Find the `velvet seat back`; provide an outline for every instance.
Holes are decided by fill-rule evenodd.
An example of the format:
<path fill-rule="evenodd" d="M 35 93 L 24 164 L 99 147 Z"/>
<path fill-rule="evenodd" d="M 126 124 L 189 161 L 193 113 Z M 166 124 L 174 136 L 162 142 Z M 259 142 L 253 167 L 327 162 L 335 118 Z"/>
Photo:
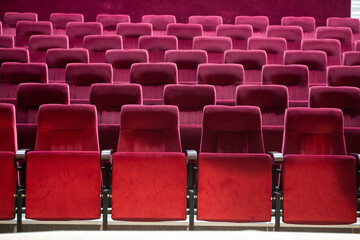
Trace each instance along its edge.
<path fill-rule="evenodd" d="M 287 50 L 299 50 L 301 47 L 301 42 L 303 38 L 303 31 L 301 27 L 299 26 L 288 26 L 276 25 L 272 25 L 267 27 L 267 37 L 281 37 L 286 39 L 287 43 Z"/>
<path fill-rule="evenodd" d="M 77 13 L 51 13 L 50 16 L 50 21 L 52 22 L 53 26 L 53 30 L 55 35 L 66 35 L 66 24 L 69 22 L 84 22 L 84 18 L 83 14 Z"/>
<path fill-rule="evenodd" d="M 360 65 L 360 60 L 359 62 L 360 56 L 360 52 L 356 51 L 348 51 L 343 53 L 342 61 L 342 65 L 350 66 L 359 65 Z"/>
<path fill-rule="evenodd" d="M 194 24 L 186 23 L 188 24 L 180 23 L 169 23 L 167 26 L 167 30 L 166 34 L 176 36 L 178 40 L 178 48 L 181 49 L 192 49 L 193 38 L 197 36 L 202 36 L 203 34 L 203 28 L 201 24 Z"/>
<path fill-rule="evenodd" d="M 248 24 L 252 26 L 253 28 L 253 34 L 254 36 L 265 37 L 266 35 L 266 30 L 269 25 L 269 18 L 266 16 L 237 16 L 235 19 L 235 24 Z"/>
<path fill-rule="evenodd" d="M 278 37 L 273 37 L 269 38 L 265 37 L 252 37 L 248 39 L 248 50 L 252 50 L 256 49 L 261 50 L 265 50 L 267 54 L 267 63 L 270 64 L 283 64 L 283 55 L 284 53 L 287 49 L 287 44 L 286 39 Z"/>
<path fill-rule="evenodd" d="M 138 49 L 138 41 L 140 36 L 149 35 L 153 35 L 153 31 L 152 26 L 150 23 L 118 23 L 116 30 L 116 34 L 122 36 L 123 40 L 123 44 L 124 49 Z"/>
<path fill-rule="evenodd" d="M 316 26 L 315 19 L 314 17 L 302 16 L 298 17 L 286 16 L 287 17 L 282 17 L 281 21 L 281 25 L 288 26 L 299 26 L 302 28 L 303 32 L 303 37 L 304 39 L 311 38 L 315 38 L 315 30 Z"/>
<path fill-rule="evenodd" d="M 69 49 L 69 41 L 67 36 L 61 35 L 32 35 L 29 40 L 30 61 L 33 62 L 46 62 L 46 54 L 47 50 L 57 48 Z"/>
<path fill-rule="evenodd" d="M 53 34 L 53 30 L 52 23 L 49 21 L 18 21 L 16 25 L 15 46 L 18 47 L 23 47 L 27 48 L 29 43 L 29 40 L 30 36 L 35 35 L 51 35 Z"/>
<path fill-rule="evenodd" d="M 193 49 L 201 50 L 205 50 L 207 52 L 208 56 L 208 62 L 211 63 L 224 63 L 224 51 L 232 49 L 232 42 L 231 38 L 227 37 L 216 37 L 196 36 L 198 37 L 194 37 L 193 44 Z"/>
<path fill-rule="evenodd" d="M 12 35 L 15 36 L 16 34 L 16 25 L 18 21 L 38 21 L 38 17 L 37 13 L 29 12 L 5 12 L 3 22 L 4 20 L 4 34 L 8 35 Z"/>
<path fill-rule="evenodd" d="M 304 39 L 302 42 L 301 50 L 318 50 L 323 51 L 326 53 L 327 57 L 327 66 L 336 65 L 340 65 L 341 63 L 341 44 L 339 40 L 335 39 Z"/>
<path fill-rule="evenodd" d="M 193 24 L 201 24 L 203 28 L 203 35 L 206 36 L 216 36 L 216 27 L 219 25 L 223 24 L 223 20 L 221 16 L 190 16 L 188 22 L 188 23 Z"/>
<path fill-rule="evenodd" d="M 66 34 L 69 38 L 69 44 L 71 48 L 75 47 L 76 48 L 81 48 L 83 45 L 83 38 L 88 35 L 102 35 L 103 33 L 103 28 L 101 23 L 95 22 L 68 22 L 66 26 Z"/>
<path fill-rule="evenodd" d="M 347 27 L 351 28 L 353 36 L 354 41 L 358 40 L 360 36 L 360 23 L 359 19 L 355 18 L 345 17 L 328 17 L 326 23 L 327 26 L 336 27 Z"/>
<path fill-rule="evenodd" d="M 316 38 L 319 39 L 336 39 L 340 41 L 341 45 L 341 52 L 350 51 L 354 50 L 353 49 L 353 36 L 352 31 L 350 27 L 318 27 L 316 30 Z"/>
<path fill-rule="evenodd" d="M 14 39 L 14 37 L 10 35 L 0 35 L 0 48 L 14 48 L 15 44 Z"/>
<path fill-rule="evenodd" d="M 89 51 L 90 58 L 90 62 L 99 63 L 104 63 L 105 61 L 105 52 L 110 49 L 122 49 L 123 45 L 121 36 L 113 35 L 88 35 L 90 36 L 85 36 L 83 42 L 83 48 L 88 49 Z"/>
<path fill-rule="evenodd" d="M 130 16 L 125 14 L 98 14 L 96 18 L 96 22 L 100 22 L 103 26 L 103 34 L 106 35 L 115 35 L 116 33 L 116 28 L 118 23 L 130 23 Z"/>
<path fill-rule="evenodd" d="M 252 37 L 253 33 L 253 29 L 251 25 L 240 25 L 225 24 L 221 25 L 218 25 L 216 31 L 216 35 L 219 36 L 230 37 L 232 40 L 233 49 L 239 49 L 246 50 L 247 48 L 247 41 L 249 37 Z"/>
<path fill-rule="evenodd" d="M 148 23 L 152 24 L 154 35 L 166 35 L 167 24 L 176 23 L 176 17 L 173 15 L 143 15 L 142 18 L 142 22 L 144 23 Z"/>
<path fill-rule="evenodd" d="M 174 50 L 178 49 L 178 41 L 176 37 L 174 36 L 140 36 L 139 41 L 139 49 L 144 49 L 148 51 L 149 57 L 149 62 L 164 62 L 164 59 L 165 51 L 170 50 Z"/>
<path fill-rule="evenodd" d="M 331 66 L 327 68 L 327 77 L 328 85 L 331 86 L 348 86 L 359 87 L 360 85 L 360 66 L 344 66 L 338 65 L 340 66 Z"/>
<path fill-rule="evenodd" d="M 29 52 L 27 49 L 23 48 L 11 48 L 7 49 L 3 48 L 0 48 L 0 66 L 5 62 L 12 62 L 27 63 L 30 61 Z"/>

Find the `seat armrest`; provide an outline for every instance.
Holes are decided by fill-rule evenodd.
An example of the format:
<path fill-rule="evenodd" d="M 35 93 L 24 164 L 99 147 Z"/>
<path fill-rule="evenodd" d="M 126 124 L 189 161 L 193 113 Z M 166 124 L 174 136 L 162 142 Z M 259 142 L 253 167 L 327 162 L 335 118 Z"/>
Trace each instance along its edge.
<path fill-rule="evenodd" d="M 275 151 L 270 151 L 269 153 L 271 157 L 272 157 L 275 163 L 283 162 L 284 158 L 282 153 Z"/>
<path fill-rule="evenodd" d="M 350 153 L 351 156 L 354 156 L 357 161 L 356 162 L 357 166 L 360 166 L 360 154 L 358 153 Z"/>
<path fill-rule="evenodd" d="M 112 154 L 113 150 L 111 149 L 105 149 L 107 150 L 102 150 L 101 152 L 101 156 L 100 160 L 106 162 L 110 162 L 112 157 Z"/>
<path fill-rule="evenodd" d="M 15 155 L 15 159 L 17 162 L 21 162 L 25 161 L 27 152 L 31 150 L 29 149 L 19 149 L 21 150 L 17 150 Z"/>
<path fill-rule="evenodd" d="M 186 150 L 186 159 L 187 163 L 197 163 L 197 154 L 196 150 Z"/>

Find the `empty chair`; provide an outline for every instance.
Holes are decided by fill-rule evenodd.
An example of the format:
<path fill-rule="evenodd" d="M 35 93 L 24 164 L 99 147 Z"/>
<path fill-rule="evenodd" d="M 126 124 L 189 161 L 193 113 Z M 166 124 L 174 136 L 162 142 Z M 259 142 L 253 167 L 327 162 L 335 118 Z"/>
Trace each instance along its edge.
<path fill-rule="evenodd" d="M 179 132 L 179 115 L 177 107 L 173 106 L 153 106 L 127 105 L 122 107 L 120 118 L 120 131 L 117 152 L 113 155 L 112 164 L 112 219 L 116 220 L 137 221 L 163 221 L 186 220 L 186 166 L 184 153 L 181 153 L 181 148 Z M 135 182 L 138 184 L 130 184 Z"/>
<path fill-rule="evenodd" d="M 49 74 L 49 81 L 52 82 L 65 82 L 65 69 L 67 64 L 70 63 L 89 63 L 89 54 L 87 49 L 49 49 L 46 54 L 46 62 L 48 66 Z"/>
<path fill-rule="evenodd" d="M 116 28 L 118 23 L 130 23 L 130 17 L 129 15 L 121 14 L 98 14 L 96 18 L 96 22 L 100 22 L 103 26 L 103 34 L 106 35 L 115 35 L 116 33 Z"/>
<path fill-rule="evenodd" d="M 100 150 L 109 149 L 116 150 L 119 136 L 120 124 L 120 114 L 122 106 L 126 104 L 142 104 L 142 93 L 141 86 L 137 84 L 121 84 L 114 85 L 103 83 L 96 83 L 91 86 L 90 95 L 90 104 L 96 105 L 98 120 L 98 126 L 99 138 Z"/>
<path fill-rule="evenodd" d="M 0 48 L 14 48 L 15 44 L 14 43 L 14 37 L 10 35 L 0 35 Z"/>
<path fill-rule="evenodd" d="M 143 49 L 114 49 L 106 51 L 105 58 L 106 63 L 110 63 L 113 68 L 113 83 L 130 83 L 130 68 L 133 63 L 145 63 L 149 62 L 149 57 L 147 51 Z"/>
<path fill-rule="evenodd" d="M 17 151 L 17 147 L 15 109 L 14 105 L 8 104 L 0 104 L 0 120 L 1 118 L 0 127 L 1 136 L 0 153 L 0 220 L 7 220 L 14 219 L 15 201 L 14 196 L 16 192 L 17 182 L 17 175 L 15 165 L 14 163 L 15 153 Z"/>
<path fill-rule="evenodd" d="M 77 13 L 51 13 L 50 16 L 50 21 L 52 22 L 53 26 L 53 33 L 56 35 L 65 35 L 66 33 L 66 24 L 69 22 L 84 22 L 84 18 L 83 14 Z"/>
<path fill-rule="evenodd" d="M 261 127 L 261 114 L 259 108 L 254 106 L 206 106 L 204 109 L 204 115 L 201 148 L 199 156 L 198 177 L 198 189 L 197 220 L 229 222 L 267 222 L 271 220 L 271 161 L 270 156 L 264 153 L 264 148 Z"/>
<path fill-rule="evenodd" d="M 342 65 L 352 66 L 356 65 L 360 65 L 360 52 L 358 51 L 346 51 L 348 52 L 344 52 L 342 58 Z"/>
<path fill-rule="evenodd" d="M 353 39 L 352 32 L 351 28 L 347 27 L 318 27 L 316 30 L 316 38 L 319 39 L 336 39 L 340 41 L 341 45 L 341 52 L 350 51 L 353 49 Z"/>
<path fill-rule="evenodd" d="M 301 47 L 301 42 L 303 38 L 303 31 L 301 27 L 299 26 L 286 26 L 276 25 L 272 25 L 267 27 L 267 37 L 281 37 L 286 39 L 287 43 L 287 50 L 299 50 Z"/>
<path fill-rule="evenodd" d="M 258 86 L 250 85 L 238 85 L 236 92 L 236 105 L 246 105 L 257 106 L 261 109 L 262 123 L 262 127 L 265 151 L 267 152 L 272 151 L 276 151 L 281 152 L 282 148 L 283 133 L 284 127 L 284 120 L 285 110 L 289 107 L 288 98 L 288 91 L 286 86 L 276 85 L 262 85 Z"/>
<path fill-rule="evenodd" d="M 206 36 L 216 36 L 216 27 L 219 25 L 223 24 L 223 20 L 221 16 L 190 16 L 188 22 L 188 23 L 193 24 L 201 24 L 203 28 L 203 35 Z"/>
<path fill-rule="evenodd" d="M 167 26 L 167 35 L 172 35 L 177 37 L 178 41 L 178 48 L 181 49 L 192 49 L 193 39 L 194 37 L 203 35 L 203 31 L 202 26 L 201 24 L 195 24 L 173 23 L 169 23 Z"/>
<path fill-rule="evenodd" d="M 227 37 L 208 37 L 198 36 L 194 38 L 193 43 L 193 49 L 200 50 L 204 50 L 207 52 L 208 56 L 208 62 L 211 63 L 224 63 L 224 51 L 232 49 L 232 42 L 231 38 Z"/>
<path fill-rule="evenodd" d="M 60 104 L 69 104 L 69 88 L 67 84 L 63 83 L 56 83 L 52 84 L 42 83 L 21 83 L 18 88 L 17 92 L 16 119 L 17 125 L 18 143 L 19 149 L 29 149 L 34 150 L 35 145 L 37 128 L 38 116 L 39 107 L 44 104 L 49 104 L 53 103 Z"/>
<path fill-rule="evenodd" d="M 327 57 L 325 51 L 311 50 L 306 51 L 298 50 L 289 50 L 284 53 L 284 65 L 295 64 L 299 64 L 306 65 L 309 70 L 309 86 L 321 85 L 325 86 L 327 82 L 326 77 Z"/>
<path fill-rule="evenodd" d="M 341 44 L 339 40 L 333 39 L 303 39 L 301 49 L 304 50 L 318 50 L 323 51 L 326 53 L 327 57 L 327 66 L 336 65 L 340 65 L 341 63 Z"/>
<path fill-rule="evenodd" d="M 167 63 L 135 63 L 131 65 L 130 72 L 130 83 L 136 83 L 141 85 L 143 93 L 143 103 L 149 105 L 159 104 L 163 104 L 163 90 L 165 85 L 172 84 L 177 84 L 178 80 L 177 73 L 177 68 L 175 63 L 165 62 Z"/>
<path fill-rule="evenodd" d="M 329 86 L 347 86 L 360 87 L 360 66 L 345 66 L 341 65 L 339 66 L 329 66 L 327 69 L 327 82 Z"/>
<path fill-rule="evenodd" d="M 0 102 L 7 102 L 15 104 L 16 102 L 16 97 L 18 85 L 21 83 L 31 82 L 44 83 L 48 83 L 48 71 L 47 67 L 45 63 L 21 63 L 7 62 L 2 64 L 1 69 L 0 78 L 1 76 L 0 91 L 0 98 L 1 98 Z"/>
<path fill-rule="evenodd" d="M 266 30 L 269 25 L 269 18 L 266 16 L 237 16 L 235 19 L 235 24 L 248 24 L 252 26 L 253 28 L 253 36 L 258 36 L 265 37 L 266 35 Z"/>
<path fill-rule="evenodd" d="M 264 65 L 262 72 L 262 77 L 263 85 L 274 84 L 283 85 L 288 88 L 289 98 L 289 107 L 308 107 L 308 93 L 309 89 L 308 85 L 309 71 L 307 66 L 294 64 L 295 65 Z"/>
<path fill-rule="evenodd" d="M 360 39 L 360 23 L 359 19 L 355 18 L 337 17 L 328 17 L 327 20 L 327 26 L 336 27 L 350 27 L 352 31 L 354 41 Z"/>
<path fill-rule="evenodd" d="M 299 26 L 302 28 L 303 32 L 303 37 L 304 39 L 311 38 L 315 38 L 315 30 L 316 26 L 315 19 L 314 17 L 302 16 L 297 17 L 293 16 L 287 16 L 281 18 L 281 25 L 288 26 Z"/>
<path fill-rule="evenodd" d="M 122 40 L 121 36 L 115 35 L 88 35 L 90 36 L 85 36 L 83 42 L 83 48 L 88 49 L 89 51 L 90 62 L 99 63 L 104 63 L 105 61 L 105 52 L 110 49 L 122 49 L 123 47 Z"/>
<path fill-rule="evenodd" d="M 102 24 L 98 22 L 68 22 L 66 26 L 66 34 L 69 38 L 69 44 L 70 48 L 76 47 L 74 48 L 82 47 L 83 45 L 83 38 L 88 35 L 102 35 L 103 31 Z"/>
<path fill-rule="evenodd" d="M 345 146 L 343 124 L 343 116 L 341 110 L 337 109 L 321 108 L 316 109 L 310 108 L 290 108 L 286 110 L 285 119 L 285 124 L 283 150 L 284 160 L 282 173 L 283 177 L 282 187 L 283 195 L 283 222 L 294 224 L 315 224 L 319 225 L 332 224 L 330 225 L 356 223 L 356 164 L 353 156 L 347 156 Z"/>
<path fill-rule="evenodd" d="M 165 86 L 164 93 L 164 105 L 174 105 L 179 108 L 180 120 L 180 131 L 182 151 L 186 153 L 186 150 L 195 150 L 199 153 L 200 147 L 203 113 L 203 108 L 207 105 L 215 105 L 216 99 L 214 86 L 208 85 L 202 84 L 204 85 L 169 85 Z"/>
<path fill-rule="evenodd" d="M 166 35 L 167 25 L 171 23 L 176 23 L 176 17 L 173 15 L 145 15 L 143 16 L 142 17 L 142 22 L 144 23 L 148 23 L 152 24 L 153 30 L 153 34 L 156 35 Z"/>
<path fill-rule="evenodd" d="M 33 35 L 30 37 L 29 44 L 30 62 L 46 62 L 46 54 L 47 50 L 57 48 L 61 48 L 68 49 L 69 47 L 69 41 L 67 36 L 63 35 Z"/>
<path fill-rule="evenodd" d="M 269 38 L 263 37 L 252 37 L 248 39 L 248 50 L 258 49 L 259 50 L 265 50 L 267 54 L 267 64 L 283 64 L 283 55 L 284 53 L 287 49 L 287 43 L 285 39 L 284 38 L 274 37 Z"/>
<path fill-rule="evenodd" d="M 138 41 L 140 36 L 149 35 L 153 35 L 153 32 L 152 25 L 148 23 L 119 23 L 117 26 L 116 30 L 116 34 L 120 35 L 122 36 L 124 49 L 137 49 L 138 47 Z"/>
<path fill-rule="evenodd" d="M 232 40 L 233 49 L 239 49 L 246 50 L 247 48 L 247 42 L 248 38 L 252 36 L 253 32 L 252 27 L 251 25 L 240 25 L 225 24 L 221 25 L 218 25 L 216 31 L 217 36 L 221 36 L 230 37 Z"/>
<path fill-rule="evenodd" d="M 148 51 L 149 57 L 149 62 L 164 62 L 164 57 L 165 51 L 170 50 L 177 49 L 178 47 L 178 42 L 176 37 L 174 36 L 140 36 L 139 41 L 139 49 L 144 49 Z"/>
<path fill-rule="evenodd" d="M 213 85 L 216 90 L 216 104 L 225 105 L 235 105 L 235 99 L 236 87 L 241 84 L 243 84 L 244 78 L 244 69 L 242 65 L 238 64 L 212 64 L 200 64 L 198 67 L 197 76 L 199 84 L 206 84 Z"/>
<path fill-rule="evenodd" d="M 226 50 L 225 53 L 225 63 L 238 64 L 243 65 L 244 71 L 244 84 L 261 84 L 262 80 L 261 79 L 261 74 L 262 68 L 267 62 L 267 53 L 263 50 Z"/>
<path fill-rule="evenodd" d="M 70 63 L 66 65 L 66 81 L 69 85 L 70 89 L 70 104 L 79 103 L 89 103 L 90 97 L 90 88 L 92 84 L 97 83 L 107 83 L 111 84 L 113 81 L 113 73 L 111 64 L 101 63 Z"/>
<path fill-rule="evenodd" d="M 202 50 L 169 50 L 165 52 L 165 62 L 172 62 L 176 64 L 178 71 L 178 82 L 184 84 L 197 84 L 197 69 L 198 65 L 203 63 L 207 63 L 207 55 L 206 51 Z"/>
<path fill-rule="evenodd" d="M 32 21 L 19 21 L 16 26 L 15 46 L 18 47 L 28 47 L 29 42 L 29 38 L 33 35 L 51 35 L 53 34 L 52 23 L 48 21 L 40 21 L 36 22 Z"/>
<path fill-rule="evenodd" d="M 27 154 L 26 183 L 26 218 L 38 220 L 74 220 L 99 219 L 101 212 L 100 206 L 101 180 L 100 157 L 98 140 L 96 110 L 95 106 L 89 105 L 70 105 L 48 104 L 39 108 L 37 136 L 35 150 Z"/>
<path fill-rule="evenodd" d="M 30 59 L 29 56 L 29 52 L 27 49 L 23 48 L 0 48 L 0 66 L 5 62 L 13 62 L 28 63 Z"/>
<path fill-rule="evenodd" d="M 342 110 L 344 118 L 344 129 L 346 148 L 348 154 L 360 152 L 358 141 L 360 134 L 360 89 L 355 87 L 334 87 L 327 86 L 323 87 L 314 87 L 310 89 L 309 103 L 309 107 L 314 108 L 338 108 Z"/>
<path fill-rule="evenodd" d="M 3 22 L 4 24 L 3 28 L 3 33 L 7 35 L 11 35 L 15 36 L 16 32 L 16 25 L 18 21 L 38 21 L 38 17 L 37 13 L 23 12 L 5 12 Z"/>

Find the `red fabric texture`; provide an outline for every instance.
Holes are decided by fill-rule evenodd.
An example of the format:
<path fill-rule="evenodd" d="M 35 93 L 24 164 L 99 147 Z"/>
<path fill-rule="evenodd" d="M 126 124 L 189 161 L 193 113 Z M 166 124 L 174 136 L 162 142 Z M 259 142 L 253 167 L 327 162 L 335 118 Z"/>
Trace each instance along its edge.
<path fill-rule="evenodd" d="M 29 40 L 30 61 L 33 62 L 46 62 L 46 53 L 48 49 L 57 48 L 62 48 L 66 49 L 69 48 L 69 41 L 67 36 L 61 35 L 32 35 Z"/>
<path fill-rule="evenodd" d="M 122 49 L 123 45 L 121 36 L 115 35 L 89 35 L 84 37 L 83 42 L 83 48 L 88 49 L 89 51 L 90 58 L 90 62 L 94 62 L 103 63 L 105 62 L 105 52 L 110 49 Z"/>
<path fill-rule="evenodd" d="M 125 14 L 98 14 L 96 18 L 96 22 L 100 22 L 103 26 L 103 34 L 106 35 L 115 34 L 117 25 L 119 23 L 130 23 L 130 16 Z"/>
<path fill-rule="evenodd" d="M 0 35 L 0 48 L 14 48 L 14 37 L 9 35 Z M 1 29 L 1 25 L 0 28 Z M 1 33 L 1 30 L 0 31 Z"/>
<path fill-rule="evenodd" d="M 127 152 L 119 153 L 114 153 L 113 160 L 113 173 L 112 181 L 113 185 L 112 192 L 112 218 L 115 220 L 140 221 L 155 221 L 186 220 L 186 172 L 185 157 L 183 153 L 172 153 L 146 152 L 142 153 L 136 152 Z"/>
<path fill-rule="evenodd" d="M 2 103 L 0 105 L 0 135 L 2 136 L 0 139 L 0 151 L 12 152 L 15 153 L 17 149 L 16 131 L 16 127 L 15 109 L 14 105 L 10 104 Z"/>
<path fill-rule="evenodd" d="M 252 50 L 256 49 L 261 50 L 265 50 L 267 54 L 267 63 L 270 64 L 283 64 L 283 54 L 286 50 L 287 48 L 287 44 L 286 39 L 278 37 L 250 37 L 248 40 L 248 50 Z"/>
<path fill-rule="evenodd" d="M 176 37 L 174 36 L 140 36 L 139 41 L 139 49 L 144 49 L 148 51 L 149 57 L 149 61 L 152 62 L 164 62 L 164 55 L 166 50 L 178 49 L 178 42 Z"/>
<path fill-rule="evenodd" d="M 71 48 L 73 47 L 78 48 L 83 46 L 83 38 L 88 35 L 102 35 L 103 31 L 103 28 L 101 23 L 95 22 L 68 22 L 66 26 L 66 33 L 69 37 L 69 44 Z"/>
<path fill-rule="evenodd" d="M 341 44 L 339 40 L 335 39 L 304 39 L 302 42 L 301 50 L 317 50 L 324 51 L 327 55 L 327 64 L 328 66 L 335 65 L 340 65 L 341 63 L 341 54 L 340 56 L 341 50 Z"/>
<path fill-rule="evenodd" d="M 28 50 L 24 48 L 11 48 L 7 49 L 3 48 L 0 48 L 0 66 L 2 66 L 2 63 L 7 62 L 14 62 L 27 63 L 30 61 L 29 54 Z"/>
<path fill-rule="evenodd" d="M 195 16 L 190 16 L 188 20 L 188 23 L 193 24 L 201 24 L 203 28 L 203 35 L 206 36 L 215 36 L 217 26 L 223 24 L 223 20 L 221 16 L 213 16 L 209 15 L 207 16 L 203 16 L 193 15 Z"/>
<path fill-rule="evenodd" d="M 116 29 L 116 33 L 117 35 L 121 35 L 123 39 L 124 49 L 137 49 L 138 47 L 138 40 L 140 36 L 147 35 L 153 35 L 153 31 L 152 26 L 150 23 L 119 23 Z"/>
<path fill-rule="evenodd" d="M 16 25 L 15 46 L 18 47 L 28 47 L 29 41 L 30 36 L 35 35 L 51 35 L 53 34 L 52 23 L 49 21 L 35 21 L 37 22 L 31 21 L 18 21 Z"/>
<path fill-rule="evenodd" d="M 253 28 L 253 35 L 256 36 L 260 36 L 265 37 L 266 35 L 266 31 L 267 27 L 269 24 L 269 18 L 266 16 L 237 16 L 235 19 L 235 24 L 248 24 L 252 26 Z"/>
<path fill-rule="evenodd" d="M 270 156 L 263 154 L 239 154 L 229 153 L 225 154 L 215 153 L 200 153 L 199 158 L 198 203 L 198 211 L 197 220 L 218 221 L 245 222 L 257 222 L 270 221 L 271 217 L 271 165 Z"/>
<path fill-rule="evenodd" d="M 267 37 L 281 37 L 286 39 L 287 43 L 287 50 L 299 50 L 301 47 L 301 42 L 303 38 L 303 31 L 301 27 L 299 26 L 290 26 L 276 25 L 272 25 L 267 27 Z"/>
<path fill-rule="evenodd" d="M 336 39 L 340 41 L 341 45 L 341 52 L 350 51 L 354 50 L 353 49 L 353 36 L 351 28 L 347 27 L 330 27 L 326 26 L 328 27 L 317 27 L 316 32 L 316 38 L 319 39 Z"/>
<path fill-rule="evenodd" d="M 227 37 L 204 36 L 195 36 L 193 40 L 193 49 L 204 50 L 207 52 L 208 56 L 208 62 L 211 63 L 224 63 L 224 51 L 232 49 L 232 42 L 231 38 Z"/>
<path fill-rule="evenodd" d="M 331 86 L 347 86 L 360 87 L 360 66 L 331 66 L 327 68 L 327 77 L 328 85 Z"/>
<path fill-rule="evenodd" d="M 142 22 L 144 23 L 148 23 L 152 24 L 153 30 L 156 31 L 161 31 L 164 33 L 166 33 L 167 25 L 171 23 L 176 23 L 176 17 L 173 15 L 143 15 L 142 18 Z"/>
<path fill-rule="evenodd" d="M 53 30 L 55 35 L 65 35 L 66 33 L 66 24 L 69 22 L 84 22 L 84 18 L 83 14 L 75 13 L 51 13 L 49 18 L 53 25 Z"/>
<path fill-rule="evenodd" d="M 4 15 L 4 23 L 9 26 L 14 27 L 16 27 L 17 22 L 20 21 L 38 21 L 38 18 L 37 13 L 33 13 L 27 12 L 28 13 L 12 12 L 6 12 Z"/>
<path fill-rule="evenodd" d="M 315 38 L 315 25 L 316 27 L 315 19 L 314 17 L 304 16 L 295 17 L 289 16 L 285 16 L 287 17 L 282 17 L 281 21 L 281 25 L 288 26 L 299 26 L 302 28 L 303 32 L 303 37 L 304 39 L 311 38 Z"/>
<path fill-rule="evenodd" d="M 14 152 L 2 151 L 0 154 L 0 220 L 7 220 L 14 219 L 15 215 L 14 216 L 15 200 L 14 195 L 16 191 L 16 181 L 17 177 L 14 163 L 14 159 L 15 155 Z M 11 142 L 11 138 L 9 138 L 9 142 Z"/>
<path fill-rule="evenodd" d="M 178 40 L 178 48 L 181 49 L 192 49 L 193 38 L 196 36 L 202 36 L 203 34 L 203 28 L 201 24 L 195 24 L 185 23 L 187 24 L 181 23 L 170 23 L 167 25 L 167 29 L 166 34 L 176 36 Z"/>
<path fill-rule="evenodd" d="M 275 151 L 280 152 L 282 151 L 284 127 L 283 125 L 263 125 L 262 127 L 264 143 L 265 152 Z"/>
<path fill-rule="evenodd" d="M 253 35 L 253 30 L 251 25 L 245 25 L 247 24 L 241 25 L 224 24 L 222 25 L 218 25 L 216 31 L 216 35 L 219 36 L 230 37 L 232 40 L 233 49 L 239 49 L 246 50 L 247 48 L 247 39 Z"/>
<path fill-rule="evenodd" d="M 352 66 L 356 65 L 360 65 L 360 52 L 356 51 L 348 51 L 343 53 L 342 64 L 343 65 Z"/>
<path fill-rule="evenodd" d="M 328 17 L 327 20 L 326 24 L 327 26 L 336 27 L 350 27 L 352 31 L 353 36 L 353 40 L 355 41 L 359 39 L 360 39 L 360 23 L 359 19 L 348 17 L 341 17 L 343 18 L 337 17 Z"/>

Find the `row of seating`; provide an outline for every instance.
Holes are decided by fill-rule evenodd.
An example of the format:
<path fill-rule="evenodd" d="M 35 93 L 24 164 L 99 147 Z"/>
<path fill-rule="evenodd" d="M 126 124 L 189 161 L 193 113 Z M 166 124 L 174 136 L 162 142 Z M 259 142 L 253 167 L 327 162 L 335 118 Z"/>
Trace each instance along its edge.
<path fill-rule="evenodd" d="M 18 231 L 22 228 L 22 205 L 24 199 L 26 219 L 43 220 L 73 220 L 100 219 L 102 199 L 103 227 L 107 230 L 107 214 L 111 213 L 112 219 L 126 221 L 162 221 L 185 220 L 188 212 L 190 229 L 194 229 L 194 216 L 196 212 L 198 220 L 241 222 L 266 222 L 271 220 L 272 198 L 276 203 L 276 229 L 279 230 L 281 204 L 284 223 L 301 224 L 350 224 L 357 221 L 357 165 L 355 157 L 346 155 L 342 113 L 340 109 L 318 108 L 288 108 L 285 113 L 285 127 L 283 148 L 284 162 L 279 163 L 279 157 L 272 158 L 264 152 L 260 108 L 253 106 L 206 106 L 204 110 L 200 154 L 190 150 L 186 156 L 181 150 L 179 131 L 179 112 L 176 106 L 156 106 L 124 105 L 120 115 L 120 131 L 117 152 L 111 155 L 100 154 L 97 135 L 97 116 L 95 107 L 90 105 L 66 105 L 50 104 L 40 106 L 35 150 L 24 154 L 21 161 L 18 153 L 15 163 L 16 140 L 15 113 L 14 105 L 0 104 L 1 126 L 1 144 L 0 219 L 13 219 L 15 207 L 16 171 L 20 171 L 21 176 L 26 176 L 26 182 L 16 192 Z M 112 184 L 101 188 L 101 166 L 106 163 L 106 176 L 112 178 Z M 198 164 L 198 184 L 193 185 L 194 164 Z M 276 169 L 281 169 L 281 185 L 276 184 Z M 111 211 L 107 209 L 111 198 Z"/>

